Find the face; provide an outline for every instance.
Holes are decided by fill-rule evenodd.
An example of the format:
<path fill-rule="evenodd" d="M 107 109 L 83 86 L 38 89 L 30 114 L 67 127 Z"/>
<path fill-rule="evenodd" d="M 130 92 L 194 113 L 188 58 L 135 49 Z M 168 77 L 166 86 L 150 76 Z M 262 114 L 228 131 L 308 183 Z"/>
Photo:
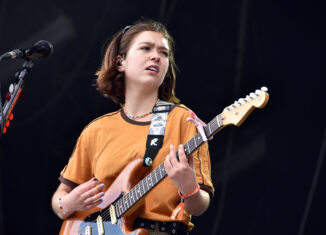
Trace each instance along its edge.
<path fill-rule="evenodd" d="M 158 89 L 163 81 L 168 69 L 169 65 L 169 50 L 168 43 L 167 39 L 163 37 L 161 33 L 150 31 L 145 31 L 140 33 L 135 37 L 131 43 L 128 51 L 125 57 L 121 62 L 122 66 L 119 66 L 118 68 L 120 72 L 124 72 L 125 80 L 127 89 L 131 87 L 134 88 L 137 86 L 142 86 L 148 89 Z"/>

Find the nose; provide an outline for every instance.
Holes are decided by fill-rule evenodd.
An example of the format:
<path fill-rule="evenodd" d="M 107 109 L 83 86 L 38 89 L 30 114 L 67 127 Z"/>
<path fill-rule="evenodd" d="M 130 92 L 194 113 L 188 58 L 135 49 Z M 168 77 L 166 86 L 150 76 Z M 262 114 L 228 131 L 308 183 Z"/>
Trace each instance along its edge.
<path fill-rule="evenodd" d="M 160 60 L 160 55 L 157 51 L 153 51 L 150 56 L 150 60 L 157 62 L 161 61 Z"/>

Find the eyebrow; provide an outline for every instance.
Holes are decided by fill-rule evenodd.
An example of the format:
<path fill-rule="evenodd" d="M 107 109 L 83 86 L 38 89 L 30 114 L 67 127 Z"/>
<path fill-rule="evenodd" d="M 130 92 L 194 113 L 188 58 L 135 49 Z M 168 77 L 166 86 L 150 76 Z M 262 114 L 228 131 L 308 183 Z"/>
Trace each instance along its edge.
<path fill-rule="evenodd" d="M 155 44 L 150 42 L 140 42 L 137 44 L 145 44 L 153 47 Z M 160 46 L 157 48 L 162 49 L 169 51 L 169 48 L 168 48 L 164 46 Z"/>

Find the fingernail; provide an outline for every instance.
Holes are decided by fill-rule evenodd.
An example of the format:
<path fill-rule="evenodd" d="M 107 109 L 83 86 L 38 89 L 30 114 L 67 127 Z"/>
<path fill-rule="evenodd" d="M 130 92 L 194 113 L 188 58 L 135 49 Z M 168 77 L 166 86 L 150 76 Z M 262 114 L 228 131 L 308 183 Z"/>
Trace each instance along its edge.
<path fill-rule="evenodd" d="M 104 201 L 101 199 L 98 201 L 101 203 Z"/>
<path fill-rule="evenodd" d="M 178 146 L 181 148 L 184 146 L 181 144 Z"/>
<path fill-rule="evenodd" d="M 96 178 L 92 179 L 97 182 L 98 182 L 98 179 Z"/>
<path fill-rule="evenodd" d="M 104 188 L 104 184 L 103 183 L 99 186 L 102 188 Z"/>
<path fill-rule="evenodd" d="M 104 196 L 104 192 L 101 192 L 101 196 Z"/>

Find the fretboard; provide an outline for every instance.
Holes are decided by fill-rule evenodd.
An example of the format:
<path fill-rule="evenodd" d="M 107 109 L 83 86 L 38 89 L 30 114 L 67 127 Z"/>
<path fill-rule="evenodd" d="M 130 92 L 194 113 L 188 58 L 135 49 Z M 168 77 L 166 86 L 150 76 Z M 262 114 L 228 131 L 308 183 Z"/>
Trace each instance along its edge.
<path fill-rule="evenodd" d="M 117 217 L 119 218 L 130 208 L 145 195 L 156 185 L 167 176 L 164 166 L 164 162 L 154 170 L 143 179 L 136 185 L 126 194 L 114 203 L 115 208 Z M 216 132 L 220 130 L 223 126 L 221 115 L 218 115 L 204 127 L 204 131 L 207 137 L 208 138 L 212 137 Z M 204 143 L 204 142 L 200 133 L 198 133 L 184 145 L 185 153 L 188 156 Z M 178 157 L 178 151 L 177 154 Z"/>

